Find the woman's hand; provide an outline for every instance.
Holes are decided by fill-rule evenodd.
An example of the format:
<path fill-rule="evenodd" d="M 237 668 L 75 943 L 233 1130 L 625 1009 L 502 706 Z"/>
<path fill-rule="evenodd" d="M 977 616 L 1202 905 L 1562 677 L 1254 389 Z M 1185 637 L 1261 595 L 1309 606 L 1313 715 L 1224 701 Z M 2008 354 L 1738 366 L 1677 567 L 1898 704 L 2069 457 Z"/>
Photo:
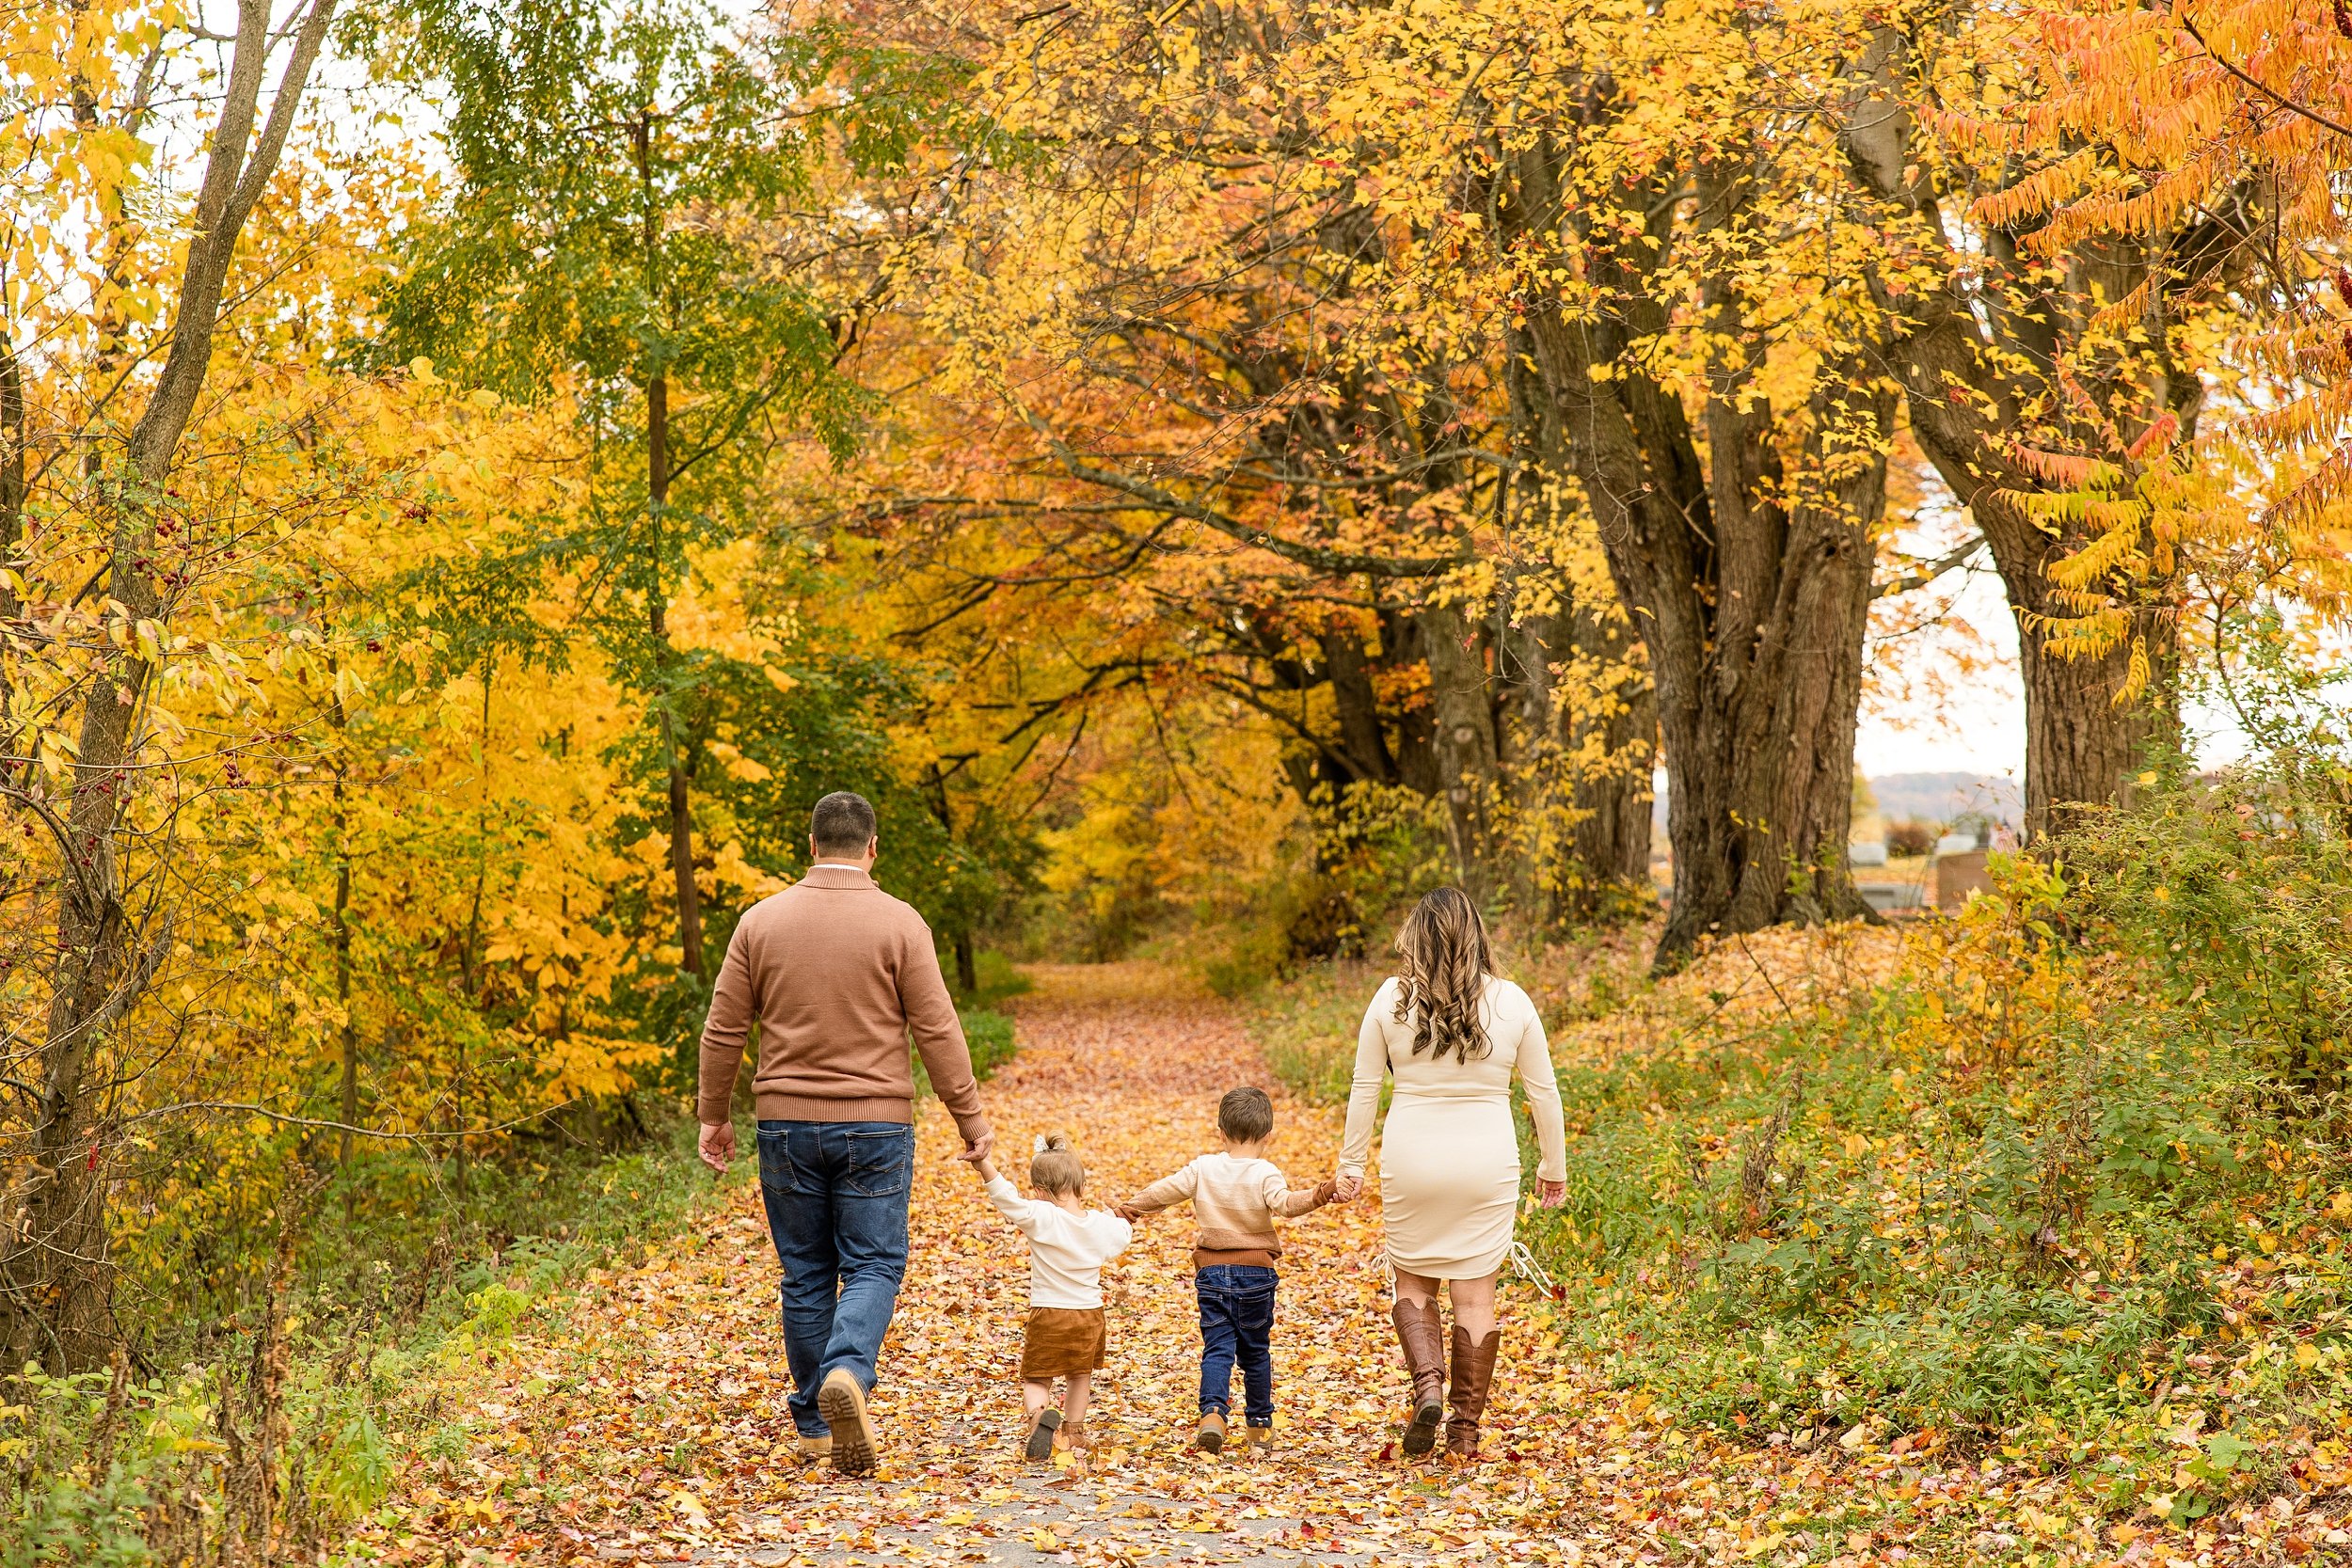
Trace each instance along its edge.
<path fill-rule="evenodd" d="M 1547 1209 L 1555 1209 L 1564 1206 L 1565 1195 L 1565 1181 L 1552 1181 L 1539 1179 L 1537 1185 L 1537 1196 L 1539 1207 Z"/>
<path fill-rule="evenodd" d="M 1336 1200 L 1343 1202 L 1352 1201 L 1359 1196 L 1363 1189 L 1364 1182 L 1361 1175 L 1343 1174 L 1335 1179 L 1334 1186 Z"/>

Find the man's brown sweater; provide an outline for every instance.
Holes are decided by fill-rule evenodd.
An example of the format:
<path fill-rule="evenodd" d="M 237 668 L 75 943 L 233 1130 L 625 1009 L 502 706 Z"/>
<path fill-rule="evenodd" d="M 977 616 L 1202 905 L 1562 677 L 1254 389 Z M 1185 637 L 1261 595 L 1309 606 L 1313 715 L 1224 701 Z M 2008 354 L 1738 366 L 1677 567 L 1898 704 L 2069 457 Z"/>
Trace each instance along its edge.
<path fill-rule="evenodd" d="M 750 1025 L 757 1020 L 761 1037 L 754 1085 L 759 1119 L 910 1123 L 914 1089 L 908 1040 L 920 1052 L 934 1090 L 968 1143 L 987 1134 L 965 1038 L 939 967 L 929 927 L 913 908 L 878 888 L 866 873 L 854 867 L 818 865 L 797 884 L 753 906 L 738 924 L 717 981 L 701 1042 L 698 1115 L 704 1125 L 724 1124 Z"/>

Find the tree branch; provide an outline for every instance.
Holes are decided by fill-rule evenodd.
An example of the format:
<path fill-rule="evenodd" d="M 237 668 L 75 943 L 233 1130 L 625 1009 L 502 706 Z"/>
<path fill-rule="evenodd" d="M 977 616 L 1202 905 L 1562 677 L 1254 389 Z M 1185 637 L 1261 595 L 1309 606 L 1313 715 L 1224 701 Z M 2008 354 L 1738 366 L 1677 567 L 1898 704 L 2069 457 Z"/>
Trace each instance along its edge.
<path fill-rule="evenodd" d="M 1889 597 L 1924 587 L 1964 563 L 1986 545 L 1986 541 L 1982 533 L 1976 533 L 1942 556 L 1921 563 L 1910 571 L 1873 586 L 1873 599 Z"/>
<path fill-rule="evenodd" d="M 2352 129 L 2282 95 L 2219 55 L 2214 50 L 2184 8 L 2178 14 L 2182 27 L 2194 39 L 2209 58 L 2230 74 L 2291 112 L 2347 138 L 2352 138 Z"/>

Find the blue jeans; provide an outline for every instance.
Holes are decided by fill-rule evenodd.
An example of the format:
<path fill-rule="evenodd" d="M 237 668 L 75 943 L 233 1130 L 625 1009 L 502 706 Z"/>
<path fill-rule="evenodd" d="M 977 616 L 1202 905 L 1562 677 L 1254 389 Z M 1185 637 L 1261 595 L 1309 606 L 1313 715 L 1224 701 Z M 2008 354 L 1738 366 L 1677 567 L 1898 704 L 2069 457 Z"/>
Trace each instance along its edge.
<path fill-rule="evenodd" d="M 816 1405 L 818 1387 L 834 1368 L 847 1368 L 869 1392 L 876 1380 L 876 1361 L 892 1319 L 908 1256 L 908 1208 L 914 1160 L 914 1129 L 896 1123 L 761 1120 L 757 1139 L 762 1200 L 782 1270 L 781 1313 L 787 1365 L 796 1388 L 787 1402 L 796 1428 L 803 1435 L 820 1436 L 830 1432 Z"/>
<path fill-rule="evenodd" d="M 1270 1427 L 1273 1416 L 1273 1370 L 1270 1346 L 1279 1275 L 1273 1268 L 1216 1264 L 1197 1271 L 1196 1283 L 1202 1342 L 1200 1409 L 1230 1416 L 1232 1373 L 1237 1361 L 1243 1375 L 1247 1425 Z"/>

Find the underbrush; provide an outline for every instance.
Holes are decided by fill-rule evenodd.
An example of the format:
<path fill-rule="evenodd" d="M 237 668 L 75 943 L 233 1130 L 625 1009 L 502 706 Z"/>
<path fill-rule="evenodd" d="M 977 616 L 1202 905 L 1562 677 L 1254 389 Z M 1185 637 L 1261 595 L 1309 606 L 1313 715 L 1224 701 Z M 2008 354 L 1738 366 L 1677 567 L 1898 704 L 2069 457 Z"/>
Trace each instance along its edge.
<path fill-rule="evenodd" d="M 1566 1207 L 1527 1213 L 1520 1235 L 1555 1283 L 1563 1344 L 1688 1421 L 1773 1445 L 1892 1446 L 2067 1473 L 2089 1506 L 2185 1524 L 2244 1493 L 2351 1486 L 2352 1377 L 2344 1258 L 2352 1191 L 2341 1088 L 2352 1017 L 2352 863 L 2340 824 L 2249 785 L 2178 789 L 2076 832 L 2053 863 L 1997 856 L 1999 894 L 1904 935 L 1856 930 L 1735 938 L 1685 975 L 1652 989 L 1611 971 L 1598 1006 L 1533 985 L 1550 1025 L 1570 1131 Z M 1322 975 L 1265 1005 L 1260 1025 L 1271 1065 L 1304 1093 L 1343 1096 L 1355 1016 L 1370 980 Z M 1593 972 L 1578 955 L 1532 966 L 1542 974 Z"/>
<path fill-rule="evenodd" d="M 564 1288 L 596 1266 L 643 1261 L 644 1238 L 675 1230 L 713 1187 L 695 1157 L 691 1117 L 661 1122 L 646 1144 L 625 1155 L 560 1168 L 508 1223 L 538 1222 L 544 1227 L 409 1271 L 373 1270 L 373 1289 L 355 1290 L 344 1274 L 308 1283 L 289 1243 L 252 1298 L 171 1363 L 56 1377 L 35 1366 L 0 1383 L 0 1568 L 335 1560 L 347 1525 L 382 1501 L 400 1451 L 450 1445 L 463 1412 L 444 1409 L 435 1390 L 440 1370 L 488 1354 L 548 1307 Z M 344 1239 L 355 1251 L 373 1244 L 361 1232 Z M 741 1162 L 728 1180 L 751 1180 Z"/>

